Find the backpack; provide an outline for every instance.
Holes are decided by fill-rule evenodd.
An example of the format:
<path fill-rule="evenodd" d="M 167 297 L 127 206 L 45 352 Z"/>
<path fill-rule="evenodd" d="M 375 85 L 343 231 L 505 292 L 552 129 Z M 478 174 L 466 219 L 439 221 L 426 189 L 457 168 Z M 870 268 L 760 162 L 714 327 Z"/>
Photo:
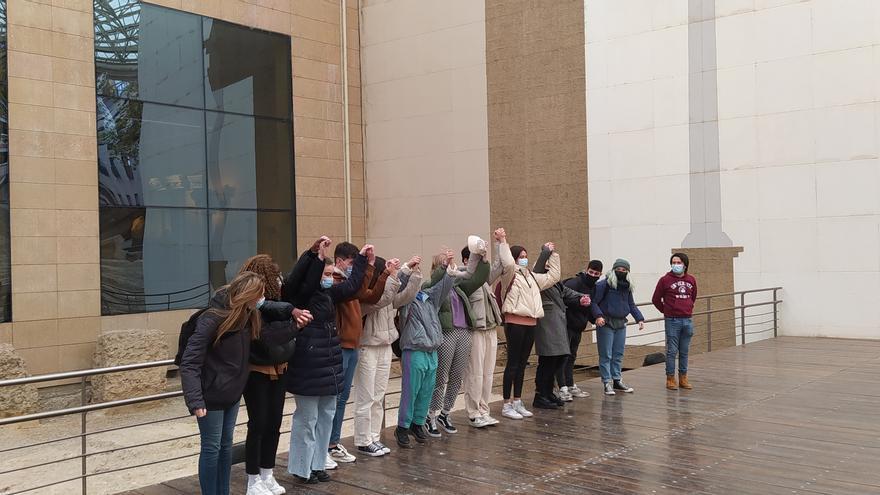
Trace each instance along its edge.
<path fill-rule="evenodd" d="M 181 364 L 182 358 L 187 346 L 188 341 L 195 331 L 198 318 L 209 308 L 203 308 L 192 314 L 188 320 L 182 324 L 179 336 L 177 353 L 174 359 L 174 364 L 178 366 Z"/>

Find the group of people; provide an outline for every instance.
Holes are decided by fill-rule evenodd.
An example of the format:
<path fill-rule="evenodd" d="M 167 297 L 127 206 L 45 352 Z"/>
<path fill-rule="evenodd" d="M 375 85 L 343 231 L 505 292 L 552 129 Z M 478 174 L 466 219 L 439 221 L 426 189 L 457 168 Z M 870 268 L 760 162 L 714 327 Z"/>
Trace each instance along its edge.
<path fill-rule="evenodd" d="M 357 459 L 339 442 L 347 403 L 354 388 L 354 443 L 358 454 L 376 457 L 392 452 L 381 438 L 385 396 L 394 353 L 400 356 L 402 378 L 395 441 L 401 449 L 458 431 L 449 415 L 462 388 L 470 427 L 485 428 L 500 422 L 489 414 L 496 360 L 498 327 L 503 327 L 506 340 L 502 416 L 514 421 L 533 416 L 522 401 L 525 370 L 533 348 L 538 357 L 533 408 L 556 409 L 577 397 L 589 397 L 574 381 L 573 368 L 584 329 L 595 324 L 604 394 L 633 393 L 621 376 L 628 316 L 643 328 L 644 318 L 634 301 L 629 262 L 619 258 L 602 278 L 603 263 L 594 259 L 574 277 L 561 282 L 560 258 L 552 242 L 545 243 L 533 264 L 524 246 L 509 246 L 504 228 L 493 231 L 493 257 L 489 260 L 489 243 L 471 235 L 457 265 L 452 250 L 444 249 L 433 257 L 428 275 L 423 278 L 421 256 L 406 260 L 378 258 L 372 245 L 358 247 L 343 241 L 330 253 L 331 239 L 322 236 L 300 258 L 285 277 L 270 256 L 261 254 L 246 260 L 235 279 L 214 294 L 209 308 L 195 313 L 182 331 L 180 371 L 186 406 L 197 418 L 201 439 L 199 478 L 203 494 L 229 494 L 232 439 L 241 396 L 248 410 L 246 459 L 247 495 L 285 494 L 273 473 L 286 392 L 293 394 L 296 405 L 292 420 L 288 471 L 305 485 L 330 481 L 327 471 Z M 692 388 L 687 379 L 687 354 L 693 327 L 691 317 L 697 292 L 695 279 L 688 273 L 688 257 L 678 252 L 670 259 L 670 271 L 658 281 L 652 303 L 666 316 L 667 356 L 667 388 Z M 674 378 L 677 357 L 679 378 Z"/>

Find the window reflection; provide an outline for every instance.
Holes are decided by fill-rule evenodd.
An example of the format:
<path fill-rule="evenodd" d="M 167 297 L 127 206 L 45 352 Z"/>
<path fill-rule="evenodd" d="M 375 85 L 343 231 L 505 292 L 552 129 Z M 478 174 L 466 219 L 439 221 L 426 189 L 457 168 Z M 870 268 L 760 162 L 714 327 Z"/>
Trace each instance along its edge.
<path fill-rule="evenodd" d="M 12 317 L 11 304 L 11 276 L 9 188 L 8 104 L 7 91 L 7 37 L 6 0 L 0 0 L 0 322 L 11 321 Z"/>
<path fill-rule="evenodd" d="M 108 315 L 206 306 L 208 301 L 207 244 L 206 211 L 198 209 L 162 208 L 104 208 L 100 210 L 102 314 Z"/>
<path fill-rule="evenodd" d="M 212 290 L 215 290 L 234 278 L 239 268 L 247 258 L 257 253 L 270 253 L 283 271 L 291 270 L 293 263 L 293 212 L 266 212 L 231 210 L 212 210 L 210 214 L 210 272 Z"/>

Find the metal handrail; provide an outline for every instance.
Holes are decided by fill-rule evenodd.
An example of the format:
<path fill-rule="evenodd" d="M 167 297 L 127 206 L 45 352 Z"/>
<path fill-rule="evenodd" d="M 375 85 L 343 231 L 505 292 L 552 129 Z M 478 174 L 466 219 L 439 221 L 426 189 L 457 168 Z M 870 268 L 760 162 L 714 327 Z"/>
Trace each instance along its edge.
<path fill-rule="evenodd" d="M 176 398 L 183 395 L 181 390 L 133 398 L 86 405 L 85 382 L 87 377 L 117 372 L 132 371 L 174 365 L 173 359 L 51 374 L 0 381 L 0 387 L 40 383 L 79 378 L 81 386 L 82 406 L 0 419 L 0 426 L 77 414 L 81 416 L 81 434 L 17 447 L 4 449 L 0 452 L 7 452 L 81 438 L 82 449 L 80 455 L 44 462 L 17 469 L 22 470 L 81 459 L 82 471 L 79 476 L 18 491 L 13 493 L 31 492 L 55 485 L 80 480 L 86 493 L 88 478 L 196 456 L 196 453 L 161 459 L 141 464 L 88 473 L 86 462 L 87 458 L 135 448 L 194 437 L 199 434 L 183 435 L 134 445 L 118 447 L 96 452 L 87 452 L 86 440 L 89 436 L 187 418 L 189 415 L 168 418 L 89 432 L 86 427 L 87 413 L 124 406 Z M 773 337 L 777 335 L 779 322 L 778 305 L 783 302 L 778 297 L 779 286 L 768 288 L 700 296 L 696 299 L 707 299 L 708 310 L 693 313 L 693 317 L 706 316 L 708 352 L 714 342 L 735 340 L 738 336 L 744 346 L 746 335 L 764 334 L 773 330 Z M 712 323 L 731 323 L 734 328 L 734 334 L 712 339 Z M 711 301 L 714 297 L 740 296 L 740 304 L 722 308 L 712 308 Z M 745 294 L 772 292 L 773 301 L 745 304 Z M 757 314 L 747 315 L 745 309 L 772 306 L 771 310 Z M 733 318 L 713 320 L 711 315 L 725 312 L 734 312 Z M 631 349 L 661 344 L 664 340 L 633 344 Z M 771 327 L 750 332 L 745 331 L 746 326 L 767 325 L 771 323 Z M 772 315 L 772 319 L 747 323 L 746 319 Z M 639 333 L 639 337 L 654 335 L 664 330 Z M 402 391 L 387 391 L 386 397 L 400 395 Z M 663 318 L 646 319 L 645 323 L 661 322 Z M 383 410 L 387 412 L 395 408 L 389 408 L 383 398 Z M 654 306 L 650 303 L 639 303 L 638 306 Z M 506 342 L 499 342 L 498 347 L 506 346 Z M 401 376 L 394 376 L 389 379 L 400 380 Z M 498 376 L 503 372 L 495 371 L 493 375 Z M 596 332 L 594 327 L 584 331 Z M 626 325 L 637 325 L 635 321 Z M 291 412 L 282 416 L 292 416 Z"/>

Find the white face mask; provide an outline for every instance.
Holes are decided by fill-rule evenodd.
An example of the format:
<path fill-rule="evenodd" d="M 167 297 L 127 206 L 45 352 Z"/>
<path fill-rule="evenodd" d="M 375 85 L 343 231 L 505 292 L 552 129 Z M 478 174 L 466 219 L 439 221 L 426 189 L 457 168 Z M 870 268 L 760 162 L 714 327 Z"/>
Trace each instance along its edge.
<path fill-rule="evenodd" d="M 520 267 L 528 267 L 529 263 L 529 262 L 528 258 L 519 258 L 517 261 Z"/>

